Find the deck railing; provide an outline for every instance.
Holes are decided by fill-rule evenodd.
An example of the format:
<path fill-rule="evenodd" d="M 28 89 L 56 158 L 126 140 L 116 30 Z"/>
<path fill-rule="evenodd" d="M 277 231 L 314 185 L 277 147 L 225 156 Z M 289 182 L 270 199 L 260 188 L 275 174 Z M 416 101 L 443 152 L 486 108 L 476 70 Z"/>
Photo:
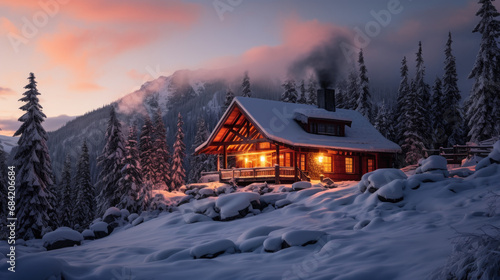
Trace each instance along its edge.
<path fill-rule="evenodd" d="M 245 168 L 223 169 L 220 172 L 220 179 L 224 181 L 225 180 L 238 179 L 249 179 L 253 178 L 257 179 L 262 178 L 274 178 L 276 175 L 276 170 L 278 170 L 279 176 L 281 178 L 295 178 L 295 171 L 293 167 L 283 167 L 267 167 Z"/>

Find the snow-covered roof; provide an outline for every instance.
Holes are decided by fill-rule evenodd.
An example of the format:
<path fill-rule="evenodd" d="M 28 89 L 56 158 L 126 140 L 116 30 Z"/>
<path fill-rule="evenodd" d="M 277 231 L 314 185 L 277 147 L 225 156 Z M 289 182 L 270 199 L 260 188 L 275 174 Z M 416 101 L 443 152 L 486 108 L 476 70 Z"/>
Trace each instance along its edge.
<path fill-rule="evenodd" d="M 294 119 L 300 121 L 304 123 L 308 123 L 305 121 L 309 118 L 315 119 L 336 120 L 346 122 L 350 122 L 353 120 L 345 118 L 344 118 L 335 112 L 328 111 L 324 109 L 317 108 L 313 106 L 307 106 L 312 108 L 298 108 L 294 110 Z"/>
<path fill-rule="evenodd" d="M 312 105 L 291 103 L 261 99 L 244 97 L 235 97 L 233 101 L 206 142 L 196 148 L 196 152 L 207 146 L 230 111 L 234 106 L 238 106 L 243 113 L 254 123 L 266 138 L 283 144 L 299 147 L 310 147 L 328 149 L 338 149 L 354 151 L 392 152 L 399 152 L 401 149 L 398 145 L 382 136 L 370 123 L 366 118 L 356 111 L 343 109 L 337 109 L 336 112 L 330 112 Z M 345 128 L 345 136 L 335 136 L 312 134 L 307 132 L 297 123 L 295 119 L 299 115 L 315 118 L 332 119 L 346 121 L 352 121 L 352 125 Z"/>

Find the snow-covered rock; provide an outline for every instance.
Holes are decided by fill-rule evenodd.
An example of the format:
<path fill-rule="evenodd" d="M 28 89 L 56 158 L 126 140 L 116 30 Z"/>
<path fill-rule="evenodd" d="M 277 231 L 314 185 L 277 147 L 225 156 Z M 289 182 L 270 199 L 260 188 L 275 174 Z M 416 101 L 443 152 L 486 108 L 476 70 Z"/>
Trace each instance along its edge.
<path fill-rule="evenodd" d="M 293 230 L 295 231 L 290 231 L 283 234 L 282 236 L 282 240 L 288 244 L 288 246 L 303 246 L 316 243 L 324 234 L 325 236 L 325 232 L 320 231 L 302 230 Z"/>
<path fill-rule="evenodd" d="M 284 248 L 281 246 L 283 245 L 283 241 L 281 237 L 282 236 L 274 236 L 272 237 L 268 237 L 268 238 L 264 240 L 263 245 L 265 252 L 269 252 L 271 253 L 276 252 Z"/>
<path fill-rule="evenodd" d="M 90 226 L 90 230 L 92 230 L 96 239 L 102 238 L 107 236 L 111 233 L 113 229 L 105 222 L 104 223 L 103 221 L 94 223 Z"/>
<path fill-rule="evenodd" d="M 378 199 L 383 202 L 388 202 L 395 203 L 403 200 L 404 198 L 404 192 L 406 180 L 402 179 L 397 179 L 383 186 L 377 191 Z"/>
<path fill-rule="evenodd" d="M 190 254 L 193 258 L 197 259 L 202 258 L 214 258 L 222 254 L 227 253 L 236 253 L 236 245 L 231 240 L 225 239 L 220 239 L 222 240 L 217 240 L 206 243 L 196 246 L 195 246 L 190 249 Z"/>
<path fill-rule="evenodd" d="M 84 238 L 80 233 L 74 230 L 67 227 L 61 227 L 53 231 L 48 233 L 44 235 L 42 239 L 43 243 L 43 247 L 44 247 L 48 250 L 52 250 L 67 247 L 71 247 L 76 245 L 80 245 Z"/>
<path fill-rule="evenodd" d="M 365 192 L 367 190 L 372 193 L 379 189 L 381 187 L 394 180 L 399 179 L 407 179 L 407 176 L 399 169 L 377 169 L 377 170 L 367 173 L 363 175 L 361 180 L 358 184 L 358 187 L 361 192 Z"/>
<path fill-rule="evenodd" d="M 186 213 L 188 214 L 184 214 L 183 217 L 184 221 L 189 224 L 198 222 L 211 221 L 213 220 L 209 217 L 201 214 L 195 213 Z"/>
<path fill-rule="evenodd" d="M 127 217 L 127 220 L 131 223 L 138 217 L 140 216 L 136 213 L 133 213 L 131 214 Z"/>
<path fill-rule="evenodd" d="M 95 239 L 95 235 L 93 231 L 89 229 L 87 229 L 82 232 L 82 237 L 83 235 L 84 240 L 93 240 Z"/>
<path fill-rule="evenodd" d="M 433 173 L 441 173 L 447 177 L 448 177 L 447 168 L 447 162 L 446 158 L 443 157 L 438 155 L 432 155 L 427 158 L 421 160 L 415 172 L 417 174 L 432 172 Z"/>
<path fill-rule="evenodd" d="M 252 228 L 248 230 L 241 234 L 238 238 L 238 242 L 242 242 L 248 239 L 249 239 L 260 236 L 266 236 L 270 233 L 274 231 L 282 228 L 283 227 L 275 226 L 257 226 L 259 227 Z"/>
<path fill-rule="evenodd" d="M 481 169 L 487 167 L 492 164 L 500 164 L 500 140 L 493 145 L 493 149 L 488 156 L 480 161 L 476 166 L 476 171 Z"/>
<path fill-rule="evenodd" d="M 289 200 L 285 198 L 286 199 L 281 199 L 275 202 L 275 207 L 277 208 L 281 208 L 291 204 L 292 202 Z"/>
<path fill-rule="evenodd" d="M 244 241 L 239 245 L 239 248 L 241 252 L 252 252 L 259 248 L 259 247 L 263 246 L 263 242 L 267 239 L 267 236 L 257 236 L 252 238 L 251 238 Z"/>
<path fill-rule="evenodd" d="M 306 181 L 300 181 L 292 184 L 292 189 L 295 191 L 311 188 L 312 186 L 312 184 L 310 182 Z"/>
<path fill-rule="evenodd" d="M 410 189 L 411 189 L 415 190 L 419 188 L 422 183 L 435 182 L 445 180 L 445 175 L 442 173 L 425 173 L 421 174 L 416 174 L 411 176 L 407 181 L 406 186 Z"/>
<path fill-rule="evenodd" d="M 260 195 L 256 193 L 245 192 L 241 193 L 234 193 L 223 195 L 218 198 L 216 202 L 216 206 L 220 211 L 220 216 L 221 220 L 229 220 L 234 219 L 239 217 L 243 217 L 251 206 L 251 201 L 259 201 Z"/>
<path fill-rule="evenodd" d="M 111 207 L 106 210 L 104 215 L 103 216 L 103 222 L 106 222 L 111 228 L 115 228 L 121 225 L 122 225 L 122 214 L 121 210 L 115 207 Z"/>
<path fill-rule="evenodd" d="M 144 217 L 142 216 L 137 217 L 136 220 L 135 218 L 131 224 L 132 226 L 136 226 L 144 222 Z"/>

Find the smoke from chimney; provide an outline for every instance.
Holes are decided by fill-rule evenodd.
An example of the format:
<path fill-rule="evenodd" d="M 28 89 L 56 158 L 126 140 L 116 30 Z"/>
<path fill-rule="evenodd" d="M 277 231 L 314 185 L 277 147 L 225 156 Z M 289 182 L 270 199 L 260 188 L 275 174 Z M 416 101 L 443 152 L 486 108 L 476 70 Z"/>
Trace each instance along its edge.
<path fill-rule="evenodd" d="M 344 35 L 332 34 L 331 38 L 323 44 L 318 46 L 311 52 L 304 57 L 294 62 L 288 71 L 290 76 L 295 77 L 304 77 L 306 72 L 312 70 L 315 74 L 321 88 L 325 88 L 334 87 L 345 68 L 348 62 L 342 50 L 342 43 L 352 44 L 351 39 Z"/>

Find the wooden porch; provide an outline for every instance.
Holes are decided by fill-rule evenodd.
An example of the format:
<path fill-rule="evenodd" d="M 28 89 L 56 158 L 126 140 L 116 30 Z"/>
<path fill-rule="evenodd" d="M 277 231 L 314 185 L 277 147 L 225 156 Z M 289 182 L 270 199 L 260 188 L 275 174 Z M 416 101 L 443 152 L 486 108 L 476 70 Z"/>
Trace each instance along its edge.
<path fill-rule="evenodd" d="M 310 179 L 304 171 L 294 167 L 274 166 L 276 167 L 266 167 L 242 168 L 222 169 L 218 171 L 206 172 L 202 172 L 202 176 L 207 175 L 212 175 L 217 174 L 219 177 L 219 182 L 223 182 L 227 183 L 231 182 L 240 183 L 267 182 L 278 184 L 283 183 L 290 183 L 302 180 L 310 181 Z"/>

